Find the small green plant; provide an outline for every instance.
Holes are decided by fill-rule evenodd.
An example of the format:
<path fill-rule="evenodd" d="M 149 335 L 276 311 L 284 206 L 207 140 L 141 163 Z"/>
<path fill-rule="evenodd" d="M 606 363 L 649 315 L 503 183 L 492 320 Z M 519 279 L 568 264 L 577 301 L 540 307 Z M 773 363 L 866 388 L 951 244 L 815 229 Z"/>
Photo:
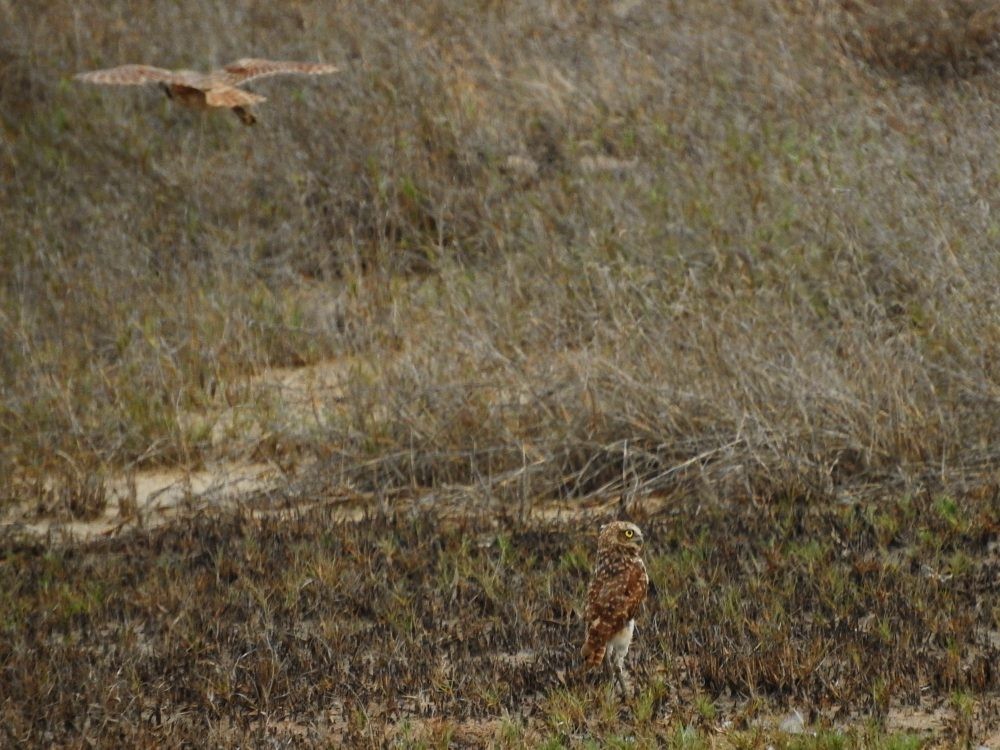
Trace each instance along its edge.
<path fill-rule="evenodd" d="M 544 750 L 563 750 L 568 747 L 568 746 L 561 737 L 549 737 L 538 746 Z"/>
<path fill-rule="evenodd" d="M 876 711 L 880 716 L 884 716 L 888 709 L 892 696 L 892 690 L 890 685 L 884 678 L 877 678 L 872 687 L 872 701 Z"/>
<path fill-rule="evenodd" d="M 681 725 L 677 727 L 668 737 L 667 746 L 673 750 L 701 750 L 708 747 L 706 740 L 702 737 L 694 727 Z"/>
<path fill-rule="evenodd" d="M 522 720 L 521 720 L 508 715 L 503 717 L 498 732 L 498 737 L 501 743 L 506 747 L 514 748 L 523 746 L 525 738 L 525 728 Z"/>
<path fill-rule="evenodd" d="M 787 747 L 791 750 L 842 750 L 849 747 L 849 737 L 840 732 L 834 731 L 822 731 L 810 736 L 796 736 L 790 740 Z"/>
<path fill-rule="evenodd" d="M 950 697 L 949 701 L 952 712 L 951 722 L 955 732 L 966 744 L 971 742 L 974 726 L 974 718 L 977 702 L 974 696 L 964 691 L 955 691 Z"/>
<path fill-rule="evenodd" d="M 941 496 L 935 503 L 935 508 L 939 516 L 945 521 L 953 527 L 957 527 L 960 522 L 960 509 L 958 504 L 951 496 Z"/>
<path fill-rule="evenodd" d="M 634 708 L 636 721 L 640 724 L 647 724 L 653 720 L 656 709 L 667 693 L 668 687 L 665 681 L 660 678 L 654 678 L 636 697 Z"/>
<path fill-rule="evenodd" d="M 709 696 L 702 694 L 695 696 L 695 708 L 700 718 L 704 721 L 710 723 L 716 719 L 717 715 L 717 710 L 715 704 Z"/>
<path fill-rule="evenodd" d="M 570 690 L 559 689 L 550 693 L 544 701 L 543 708 L 546 724 L 551 728 L 561 733 L 569 733 L 574 731 L 579 727 L 585 725 L 588 712 L 588 707 L 582 697 Z"/>
<path fill-rule="evenodd" d="M 892 734 L 884 739 L 884 746 L 885 750 L 919 750 L 927 744 L 926 739 L 917 734 L 908 733 Z"/>

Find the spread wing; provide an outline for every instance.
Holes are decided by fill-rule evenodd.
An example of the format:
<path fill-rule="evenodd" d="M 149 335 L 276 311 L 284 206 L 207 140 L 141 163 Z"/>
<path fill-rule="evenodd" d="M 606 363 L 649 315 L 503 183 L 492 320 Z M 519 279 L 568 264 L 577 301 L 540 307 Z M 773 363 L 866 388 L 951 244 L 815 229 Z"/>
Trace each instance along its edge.
<path fill-rule="evenodd" d="M 587 633 L 582 652 L 588 665 L 595 666 L 603 659 L 606 645 L 610 638 L 635 617 L 647 591 L 648 577 L 641 559 L 630 562 L 624 570 L 608 571 L 612 575 L 596 575 L 588 590 L 585 614 L 587 625 Z"/>
<path fill-rule="evenodd" d="M 192 85 L 187 74 L 145 65 L 124 65 L 113 68 L 79 73 L 73 78 L 88 83 L 106 85 L 140 85 L 160 82 Z"/>
<path fill-rule="evenodd" d="M 226 65 L 220 70 L 212 73 L 228 85 L 234 85 L 258 78 L 284 74 L 315 75 L 335 73 L 339 70 L 336 66 L 328 64 L 290 61 L 278 61 L 263 59 L 243 58 Z"/>
<path fill-rule="evenodd" d="M 228 86 L 218 86 L 205 91 L 205 101 L 209 106 L 218 107 L 225 107 L 229 108 L 239 106 L 246 106 L 265 101 L 265 97 L 235 88 Z"/>

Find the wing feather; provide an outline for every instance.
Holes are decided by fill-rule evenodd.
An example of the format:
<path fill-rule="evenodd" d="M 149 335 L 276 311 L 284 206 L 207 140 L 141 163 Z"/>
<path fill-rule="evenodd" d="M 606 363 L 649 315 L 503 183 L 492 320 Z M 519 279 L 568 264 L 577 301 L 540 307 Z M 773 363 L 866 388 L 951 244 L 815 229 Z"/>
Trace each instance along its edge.
<path fill-rule="evenodd" d="M 227 107 L 246 106 L 265 101 L 265 97 L 229 86 L 218 86 L 205 91 L 205 101 L 207 105 L 215 107 Z"/>
<path fill-rule="evenodd" d="M 648 575 L 640 558 L 632 561 L 620 572 L 609 571 L 610 575 L 595 575 L 588 590 L 585 612 L 587 631 L 582 653 L 588 666 L 597 666 L 603 658 L 608 640 L 631 620 L 635 617 L 646 595 L 648 586 Z"/>
<path fill-rule="evenodd" d="M 83 82 L 104 85 L 140 85 L 159 82 L 174 83 L 184 83 L 183 76 L 179 75 L 173 71 L 146 65 L 124 65 L 113 68 L 77 73 L 74 78 Z"/>
<path fill-rule="evenodd" d="M 289 61 L 281 61 L 253 58 L 242 58 L 224 66 L 221 70 L 215 71 L 212 75 L 218 75 L 221 80 L 230 85 L 241 83 L 259 78 L 285 74 L 312 75 L 331 74 L 340 70 L 332 64 Z"/>

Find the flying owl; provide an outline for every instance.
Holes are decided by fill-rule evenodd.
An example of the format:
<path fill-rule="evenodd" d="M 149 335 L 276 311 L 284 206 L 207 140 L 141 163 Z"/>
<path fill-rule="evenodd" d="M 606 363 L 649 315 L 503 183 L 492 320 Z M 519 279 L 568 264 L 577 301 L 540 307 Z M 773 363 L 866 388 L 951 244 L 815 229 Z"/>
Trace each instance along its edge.
<path fill-rule="evenodd" d="M 146 65 L 125 65 L 108 69 L 79 73 L 74 78 L 87 83 L 106 85 L 132 85 L 159 84 L 170 99 L 184 106 L 195 109 L 205 109 L 218 107 L 231 109 L 245 125 L 252 125 L 257 121 L 247 107 L 265 101 L 265 97 L 240 89 L 239 85 L 258 78 L 284 74 L 317 75 L 337 72 L 338 68 L 329 64 L 245 58 L 228 64 L 220 69 L 205 73 L 185 70 L 173 71 Z"/>
<path fill-rule="evenodd" d="M 587 631 L 582 650 L 585 669 L 592 669 L 604 662 L 625 695 L 626 691 L 623 673 L 623 663 L 633 636 L 636 614 L 647 593 L 648 576 L 640 553 L 643 541 L 642 531 L 633 522 L 615 521 L 601 527 L 598 542 L 598 559 L 588 591 L 585 612 Z"/>

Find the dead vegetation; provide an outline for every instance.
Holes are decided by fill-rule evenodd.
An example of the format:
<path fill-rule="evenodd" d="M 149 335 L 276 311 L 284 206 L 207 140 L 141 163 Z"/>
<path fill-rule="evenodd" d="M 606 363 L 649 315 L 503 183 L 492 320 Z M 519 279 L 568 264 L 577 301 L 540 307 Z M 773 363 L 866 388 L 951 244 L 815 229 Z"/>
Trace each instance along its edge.
<path fill-rule="evenodd" d="M 731 746 L 760 747 L 776 734 L 770 718 L 798 706 L 807 726 L 844 742 L 885 739 L 877 724 L 864 730 L 859 715 L 885 721 L 890 709 L 945 719 L 937 737 L 984 737 L 997 727 L 1000 645 L 996 628 L 997 528 L 983 522 L 1000 514 L 1000 494 L 994 486 L 958 509 L 951 498 L 920 495 L 896 502 L 818 507 L 792 499 L 767 505 L 700 506 L 693 500 L 648 518 L 635 509 L 651 540 L 647 556 L 654 591 L 643 613 L 631 668 L 637 698 L 621 707 L 610 686 L 581 682 L 573 673 L 583 626 L 579 617 L 594 541 L 574 523 L 538 523 L 469 511 L 476 499 L 466 497 L 462 512 L 446 516 L 434 510 L 370 515 L 358 523 L 340 523 L 329 505 L 276 521 L 243 513 L 198 515 L 181 524 L 79 547 L 49 548 L 34 542 L 5 544 L 2 565 L 4 625 L 0 648 L 6 679 L 2 713 L 5 742 L 19 746 L 83 740 L 100 745 L 202 743 L 225 745 L 380 745 L 386 742 L 517 746 L 547 738 L 574 745 L 633 734 L 649 744 L 670 744 L 683 730 L 720 732 Z M 258 503 L 277 504 L 288 498 L 274 495 Z"/>
<path fill-rule="evenodd" d="M 269 54 L 292 56 L 314 47 L 346 69 L 316 98 L 303 86 L 304 105 L 275 112 L 251 135 L 219 120 L 170 111 L 156 98 L 121 97 L 72 85 L 72 71 L 133 58 L 192 65 L 224 38 L 220 59 L 253 45 L 231 32 L 259 16 L 192 10 L 190 16 L 150 3 L 143 17 L 160 35 L 137 34 L 114 4 L 71 11 L 57 4 L 38 16 L 5 9 L 4 126 L 2 354 L 3 495 L 22 494 L 14 483 L 73 466 L 95 472 L 228 457 L 210 422 L 189 416 L 238 408 L 255 442 L 238 450 L 287 462 L 278 445 L 311 457 L 331 446 L 340 466 L 403 485 L 470 484 L 531 465 L 518 493 L 585 495 L 617 478 L 669 492 L 674 465 L 708 453 L 728 492 L 750 497 L 789 490 L 827 498 L 855 484 L 884 489 L 988 474 L 997 457 L 997 255 L 993 251 L 993 84 L 986 75 L 944 87 L 886 77 L 842 53 L 836 15 L 860 10 L 622 4 L 597 14 L 569 3 L 477 10 L 433 4 L 381 10 L 347 6 L 335 16 L 307 6 L 267 15 Z M 282 421 L 254 376 L 267 368 L 350 358 L 357 365 L 336 398 L 317 405 L 302 427 Z"/>
<path fill-rule="evenodd" d="M 5 656 L 14 689 L 1 697 L 8 740 L 46 744 L 190 742 L 304 744 L 336 741 L 446 744 L 477 732 L 502 745 L 644 741 L 688 747 L 733 720 L 739 747 L 778 741 L 752 718 L 797 705 L 822 748 L 848 742 L 904 747 L 880 721 L 909 705 L 944 712 L 940 736 L 978 741 L 995 729 L 997 468 L 1000 457 L 1000 227 L 996 220 L 997 19 L 992 2 L 714 2 L 313 4 L 57 2 L 40 9 L 0 3 L 0 506 L 67 523 L 108 516 L 106 488 L 158 466 L 198 471 L 214 462 L 271 463 L 289 483 L 268 495 L 294 518 L 208 516 L 79 548 L 4 541 Z M 640 636 L 640 698 L 625 717 L 598 688 L 561 683 L 575 646 L 574 613 L 589 547 L 576 528 L 550 528 L 528 511 L 546 501 L 573 507 L 621 495 L 654 531 L 653 568 L 659 588 Z M 310 85 L 284 92 L 295 105 L 262 112 L 257 128 L 167 108 L 158 96 L 123 97 L 72 84 L 74 72 L 141 60 L 197 69 L 249 54 L 330 62 L 343 68 L 318 97 Z M 382 515 L 348 528 L 303 507 L 344 494 L 368 498 Z M 291 371 L 337 373 L 302 399 L 286 393 Z M 436 526 L 442 504 L 468 513 L 466 526 Z M 121 520 L 139 525 L 143 508 L 125 507 Z"/>
<path fill-rule="evenodd" d="M 845 47 L 861 59 L 885 70 L 903 74 L 947 77 L 964 76 L 995 71 L 1000 54 L 1000 8 L 989 0 L 892 0 L 888 2 L 868 2 L 852 0 L 839 0 L 845 14 L 839 19 Z"/>

